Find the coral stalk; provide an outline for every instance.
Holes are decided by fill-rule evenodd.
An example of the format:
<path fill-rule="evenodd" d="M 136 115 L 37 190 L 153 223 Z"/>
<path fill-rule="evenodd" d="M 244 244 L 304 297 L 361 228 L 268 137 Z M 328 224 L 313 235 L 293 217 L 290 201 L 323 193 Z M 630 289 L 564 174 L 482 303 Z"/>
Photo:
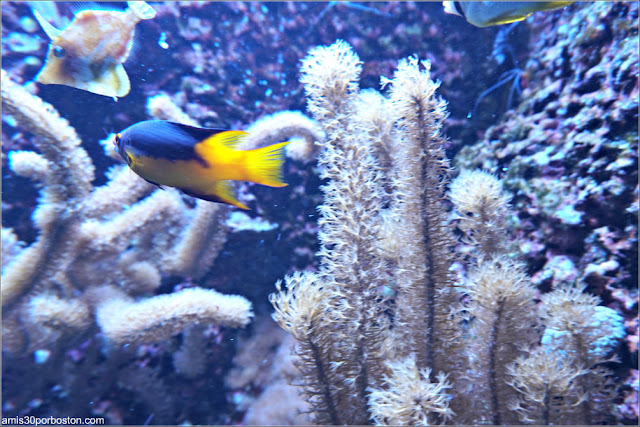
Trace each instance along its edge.
<path fill-rule="evenodd" d="M 247 325 L 253 315 L 250 302 L 241 296 L 224 295 L 212 290 L 196 288 L 189 288 L 171 294 L 152 297 L 139 302 L 133 302 L 117 298 L 113 298 L 99 304 L 96 313 L 97 321 L 103 333 L 111 342 L 119 344 L 124 343 L 158 342 L 180 332 L 189 325 L 203 323 L 223 324 L 234 327 L 239 327 Z"/>
<path fill-rule="evenodd" d="M 92 189 L 91 181 L 94 177 L 94 168 L 75 131 L 65 119 L 61 118 L 54 108 L 12 81 L 2 69 L 2 86 L 1 90 L 3 113 L 11 115 L 37 137 L 33 139 L 37 147 L 48 161 L 42 197 L 46 204 L 39 207 L 34 216 L 41 230 L 37 240 L 32 246 L 24 250 L 2 271 L 2 301 L 3 307 L 8 305 L 39 282 L 46 281 L 48 277 L 52 277 L 59 266 L 69 264 L 69 259 L 64 257 L 66 247 L 74 245 L 63 236 L 70 235 L 78 224 L 77 215 L 83 201 Z"/>
<path fill-rule="evenodd" d="M 324 188 L 325 202 L 319 209 L 321 217 L 319 223 L 320 254 L 324 260 L 320 275 L 327 286 L 340 290 L 349 306 L 357 310 L 352 321 L 332 339 L 345 345 L 339 352 L 343 361 L 338 370 L 343 379 L 341 387 L 347 387 L 350 391 L 342 395 L 347 405 L 356 408 L 349 423 L 364 423 L 371 417 L 367 407 L 367 388 L 376 381 L 370 376 L 380 368 L 377 345 L 381 337 L 376 330 L 379 326 L 379 307 L 375 304 L 383 275 L 384 265 L 377 256 L 376 243 L 376 216 L 380 209 L 381 194 L 378 185 L 375 161 L 367 145 L 360 144 L 357 136 L 360 130 L 356 121 L 349 119 L 355 108 L 358 78 L 361 68 L 359 59 L 343 41 L 328 47 L 319 47 L 311 51 L 302 63 L 302 78 L 309 101 L 309 110 L 317 121 L 321 122 L 327 135 L 319 160 L 321 167 L 321 177 L 331 179 Z"/>
<path fill-rule="evenodd" d="M 452 355 L 458 353 L 459 333 L 450 318 L 449 307 L 457 301 L 457 294 L 453 286 L 453 278 L 449 268 L 454 258 L 452 249 L 455 243 L 446 224 L 447 220 L 443 204 L 450 167 L 443 148 L 444 139 L 439 133 L 447 114 L 445 101 L 435 98 L 435 92 L 439 85 L 430 79 L 430 63 L 412 57 L 399 62 L 393 80 L 382 78 L 383 86 L 390 83 L 389 98 L 391 116 L 399 137 L 392 151 L 395 185 L 391 210 L 395 212 L 401 224 L 410 224 L 420 237 L 406 235 L 407 243 L 416 252 L 400 267 L 401 273 L 409 276 L 406 281 L 399 277 L 403 287 L 399 295 L 399 309 L 400 322 L 426 329 L 425 337 L 418 338 L 418 365 L 431 367 L 432 373 L 445 372 L 453 374 L 460 360 L 453 360 Z M 416 318 L 416 311 L 426 313 L 421 321 Z"/>

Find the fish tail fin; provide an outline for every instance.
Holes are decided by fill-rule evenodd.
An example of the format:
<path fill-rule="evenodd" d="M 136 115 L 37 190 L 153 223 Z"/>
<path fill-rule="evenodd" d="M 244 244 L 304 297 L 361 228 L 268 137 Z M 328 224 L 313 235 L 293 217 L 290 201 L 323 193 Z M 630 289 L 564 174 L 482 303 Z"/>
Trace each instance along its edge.
<path fill-rule="evenodd" d="M 154 18 L 156 14 L 155 10 L 148 4 L 143 1 L 128 1 L 127 4 L 129 8 L 138 18 L 142 20 L 146 20 Z"/>
<path fill-rule="evenodd" d="M 247 151 L 246 167 L 249 181 L 272 187 L 283 187 L 289 185 L 282 181 L 282 165 L 284 161 L 284 157 L 283 148 L 290 142 L 284 142 L 260 148 Z"/>

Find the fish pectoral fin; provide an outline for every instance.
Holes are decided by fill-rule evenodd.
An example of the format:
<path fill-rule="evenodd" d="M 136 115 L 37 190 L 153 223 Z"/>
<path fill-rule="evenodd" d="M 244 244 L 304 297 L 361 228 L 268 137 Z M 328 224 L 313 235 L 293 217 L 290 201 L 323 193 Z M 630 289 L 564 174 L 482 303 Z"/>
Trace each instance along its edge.
<path fill-rule="evenodd" d="M 130 81 L 126 72 L 122 64 L 119 64 L 115 66 L 114 74 L 115 73 L 118 86 L 116 96 L 123 97 L 127 95 L 130 91 Z"/>
<path fill-rule="evenodd" d="M 237 200 L 233 195 L 230 181 L 216 181 L 209 191 L 204 192 L 194 191 L 186 189 L 180 189 L 186 194 L 190 196 L 209 201 L 228 204 L 245 210 L 250 210 L 247 206 Z"/>
<path fill-rule="evenodd" d="M 107 69 L 88 84 L 88 88 L 85 90 L 98 94 L 111 97 L 124 97 L 130 92 L 130 82 L 127 74 L 122 64 L 118 64 Z"/>

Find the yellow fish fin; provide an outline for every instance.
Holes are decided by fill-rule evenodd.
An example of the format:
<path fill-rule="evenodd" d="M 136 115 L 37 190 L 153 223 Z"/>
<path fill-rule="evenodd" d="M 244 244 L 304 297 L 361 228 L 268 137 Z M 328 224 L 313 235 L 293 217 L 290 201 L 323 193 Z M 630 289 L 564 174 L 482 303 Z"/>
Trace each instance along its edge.
<path fill-rule="evenodd" d="M 127 95 L 130 91 L 131 86 L 130 85 L 130 81 L 126 72 L 122 64 L 119 64 L 115 66 L 114 74 L 115 73 L 117 84 L 117 91 L 116 96 L 123 97 Z"/>
<path fill-rule="evenodd" d="M 512 23 L 522 21 L 529 17 L 534 13 L 532 12 L 527 14 L 519 16 L 500 17 L 489 21 L 487 24 L 490 26 L 497 25 L 503 25 Z"/>
<path fill-rule="evenodd" d="M 108 69 L 95 79 L 87 84 L 86 90 L 98 94 L 111 97 L 125 97 L 130 91 L 130 82 L 127 74 L 122 64 L 116 64 L 116 65 Z"/>
<path fill-rule="evenodd" d="M 185 189 L 181 190 L 188 195 L 205 200 L 210 201 L 228 204 L 246 210 L 250 210 L 247 206 L 237 200 L 233 194 L 230 181 L 215 181 L 210 189 L 203 194 Z"/>
<path fill-rule="evenodd" d="M 226 147 L 233 148 L 245 138 L 249 134 L 243 131 L 234 131 L 230 130 L 226 131 L 219 132 L 211 136 L 200 143 L 201 145 L 212 148 L 215 148 L 216 144 L 221 144 Z"/>
<path fill-rule="evenodd" d="M 283 187 L 288 185 L 282 181 L 282 165 L 284 161 L 284 157 L 283 148 L 290 142 L 284 142 L 275 144 L 269 146 L 246 151 L 246 170 L 249 181 L 272 187 Z"/>

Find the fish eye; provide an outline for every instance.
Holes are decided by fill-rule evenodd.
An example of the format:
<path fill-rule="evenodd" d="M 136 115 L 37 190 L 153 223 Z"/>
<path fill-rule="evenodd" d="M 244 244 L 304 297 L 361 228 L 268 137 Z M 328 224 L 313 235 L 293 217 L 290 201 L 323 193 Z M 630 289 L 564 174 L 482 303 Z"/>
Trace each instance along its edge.
<path fill-rule="evenodd" d="M 116 133 L 115 140 L 115 144 L 117 145 L 119 144 L 121 139 L 121 135 L 118 133 L 117 135 Z"/>
<path fill-rule="evenodd" d="M 60 58 L 61 58 L 65 57 L 66 53 L 65 49 L 63 47 L 59 46 L 55 46 L 53 49 L 53 53 L 55 57 Z"/>

